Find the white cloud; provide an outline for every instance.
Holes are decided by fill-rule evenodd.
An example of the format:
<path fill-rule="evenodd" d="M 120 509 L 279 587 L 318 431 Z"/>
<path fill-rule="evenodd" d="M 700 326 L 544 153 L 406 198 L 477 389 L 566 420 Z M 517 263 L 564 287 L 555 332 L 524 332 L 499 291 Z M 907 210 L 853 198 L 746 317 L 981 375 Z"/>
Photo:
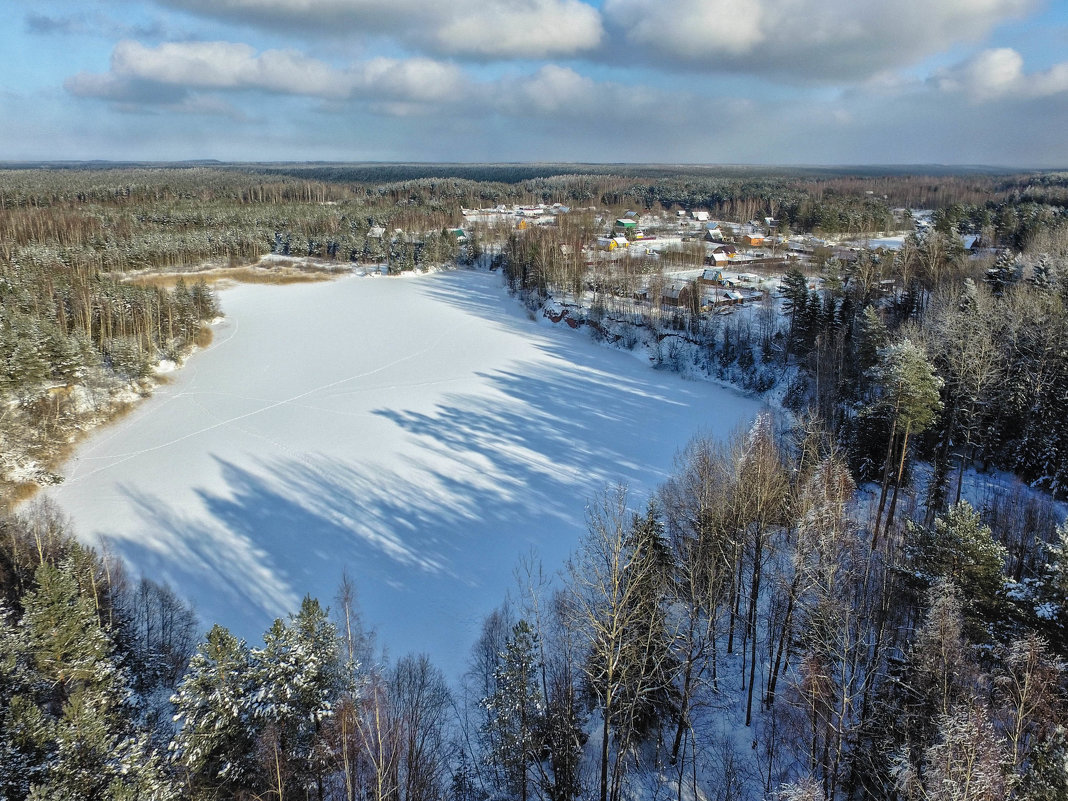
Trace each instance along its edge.
<path fill-rule="evenodd" d="M 594 80 L 569 68 L 549 63 L 530 75 L 506 78 L 482 85 L 483 99 L 487 107 L 506 117 L 521 119 L 538 118 L 555 122 L 560 120 L 600 128 L 609 120 L 616 126 L 623 120 L 638 125 L 659 125 L 662 119 L 670 119 L 673 124 L 681 124 L 692 115 L 693 98 L 686 92 L 663 93 L 637 84 Z"/>
<path fill-rule="evenodd" d="M 1006 47 L 1000 47 L 978 52 L 970 59 L 954 66 L 942 69 L 930 79 L 941 92 L 961 93 L 976 103 L 1009 98 L 1030 99 L 1068 93 L 1068 62 L 1062 62 L 1040 72 L 1027 74 L 1023 69 L 1023 57 L 1016 50 Z"/>
<path fill-rule="evenodd" d="M 430 101 L 463 91 L 465 83 L 461 70 L 453 65 L 422 58 L 403 60 L 378 58 L 341 69 L 291 50 L 270 50 L 259 53 L 246 44 L 230 42 L 197 42 L 165 43 L 152 48 L 133 41 L 122 41 L 113 50 L 110 72 L 101 75 L 81 73 L 67 80 L 66 87 L 74 95 L 130 102 L 172 101 L 175 91 L 211 90 L 218 91 L 251 90 L 335 100 L 357 97 L 383 98 L 407 101 Z"/>
<path fill-rule="evenodd" d="M 606 14 L 621 28 L 629 41 L 677 58 L 702 62 L 713 53 L 739 54 L 749 52 L 766 39 L 763 0 L 653 0 L 609 0 L 605 5 Z"/>
<path fill-rule="evenodd" d="M 538 58 L 577 54 L 597 47 L 603 33 L 599 11 L 582 0 L 457 0 L 430 4 L 422 0 L 157 0 L 162 4 L 190 11 L 206 17 L 219 18 L 299 34 L 326 35 L 337 38 L 356 38 L 366 35 L 387 35 L 437 54 L 477 58 Z"/>
<path fill-rule="evenodd" d="M 498 107 L 506 112 L 517 115 L 539 114 L 566 115 L 597 113 L 598 107 L 607 104 L 607 96 L 600 100 L 599 96 L 607 95 L 608 87 L 599 88 L 591 78 L 579 74 L 572 69 L 555 65 L 546 65 L 532 75 L 515 80 L 501 83 L 498 88 L 501 92 Z"/>
<path fill-rule="evenodd" d="M 154 49 L 129 40 L 118 43 L 113 52 L 111 62 L 112 73 L 161 84 L 213 89 L 259 89 L 273 92 L 331 97 L 344 96 L 350 90 L 345 75 L 321 62 L 304 56 L 294 51 L 269 50 L 259 54 L 249 45 L 229 42 L 198 42 L 164 43 Z"/>
<path fill-rule="evenodd" d="M 797 79 L 863 79 L 883 70 L 910 64 L 957 43 L 978 40 L 1002 21 L 1020 16 L 1036 6 L 1035 0 L 782 0 L 604 0 L 604 14 L 611 31 L 659 61 L 696 68 L 722 68 L 741 72 L 772 73 Z"/>
<path fill-rule="evenodd" d="M 497 1 L 482 3 L 460 3 L 455 6 L 457 13 L 434 29 L 430 37 L 436 48 L 446 52 L 496 58 L 535 58 L 580 52 L 595 47 L 600 41 L 603 33 L 599 12 L 579 0 L 532 0 L 522 3 Z"/>
<path fill-rule="evenodd" d="M 466 91 L 466 80 L 460 69 L 453 65 L 425 58 L 415 58 L 402 60 L 386 58 L 376 58 L 362 64 L 352 70 L 353 86 L 363 94 L 370 96 L 384 96 L 404 100 L 426 102 L 454 98 Z"/>
<path fill-rule="evenodd" d="M 931 81 L 942 92 L 961 93 L 976 103 L 1009 98 L 1034 99 L 1068 92 L 1068 62 L 1062 62 L 1044 71 L 1028 74 L 1024 72 L 1024 59 L 1018 52 L 1010 48 L 997 48 L 982 51 L 964 62 L 936 73 Z"/>
<path fill-rule="evenodd" d="M 936 85 L 943 91 L 964 92 L 978 99 L 993 98 L 1007 93 L 1022 77 L 1023 58 L 1016 51 L 1008 48 L 998 48 L 983 51 L 967 61 L 952 68 L 939 71 L 934 78 Z"/>

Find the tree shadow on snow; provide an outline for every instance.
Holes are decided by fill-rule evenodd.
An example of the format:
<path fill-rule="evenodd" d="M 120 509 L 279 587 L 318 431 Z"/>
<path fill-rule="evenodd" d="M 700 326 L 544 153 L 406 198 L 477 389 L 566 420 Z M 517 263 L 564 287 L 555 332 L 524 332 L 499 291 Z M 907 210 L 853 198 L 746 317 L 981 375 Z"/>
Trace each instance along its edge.
<path fill-rule="evenodd" d="M 196 603 L 205 623 L 220 620 L 246 639 L 256 640 L 273 618 L 293 610 L 306 592 L 330 604 L 344 569 L 355 580 L 368 622 L 382 629 L 382 639 L 402 650 L 417 649 L 453 655 L 445 669 L 458 667 L 483 615 L 499 603 L 514 583 L 510 573 L 518 557 L 535 549 L 550 572 L 561 566 L 584 530 L 584 505 L 611 483 L 629 484 L 636 511 L 672 467 L 672 457 L 696 429 L 724 435 L 759 410 L 758 402 L 713 385 L 691 382 L 644 366 L 627 354 L 593 347 L 582 333 L 550 329 L 526 319 L 522 309 L 479 274 L 454 273 L 419 283 L 420 291 L 524 335 L 549 358 L 525 372 L 503 369 L 479 372 L 479 391 L 448 394 L 428 412 L 384 407 L 372 413 L 398 427 L 414 445 L 398 468 L 389 470 L 334 455 L 304 454 L 240 464 L 215 456 L 223 480 L 196 491 L 202 509 L 190 515 L 166 499 L 125 485 L 122 489 L 143 522 L 136 537 L 109 539 L 109 548 L 154 579 L 166 581 Z"/>

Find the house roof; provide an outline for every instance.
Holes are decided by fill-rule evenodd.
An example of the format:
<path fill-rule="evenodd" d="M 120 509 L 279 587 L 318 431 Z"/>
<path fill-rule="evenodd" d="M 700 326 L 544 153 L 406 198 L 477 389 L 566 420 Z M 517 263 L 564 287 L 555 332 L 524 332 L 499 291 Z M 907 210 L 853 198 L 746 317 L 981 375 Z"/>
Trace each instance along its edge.
<path fill-rule="evenodd" d="M 663 297 L 678 298 L 682 292 L 687 290 L 689 286 L 688 282 L 683 282 L 678 281 L 665 285 L 661 293 Z"/>

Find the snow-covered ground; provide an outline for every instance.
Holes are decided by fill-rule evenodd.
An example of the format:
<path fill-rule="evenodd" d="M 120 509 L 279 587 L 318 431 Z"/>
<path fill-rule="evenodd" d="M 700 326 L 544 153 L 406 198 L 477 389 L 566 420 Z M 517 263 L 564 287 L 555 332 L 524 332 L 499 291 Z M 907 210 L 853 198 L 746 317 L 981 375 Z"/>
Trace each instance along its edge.
<path fill-rule="evenodd" d="M 671 471 L 674 454 L 698 430 L 721 436 L 752 419 L 761 403 L 725 388 L 650 368 L 627 353 L 597 346 L 584 333 L 535 321 L 503 289 L 496 273 L 449 272 L 395 279 L 351 277 L 327 283 L 285 286 L 247 285 L 225 290 L 220 298 L 228 317 L 216 327 L 215 340 L 128 417 L 90 437 L 65 469 L 66 482 L 49 492 L 72 517 L 83 540 L 101 542 L 151 578 L 167 582 L 193 602 L 205 623 L 220 622 L 254 643 L 273 618 L 294 609 L 305 592 L 331 604 L 343 569 L 355 580 L 364 614 L 394 655 L 424 650 L 453 677 L 462 669 L 482 616 L 505 597 L 517 558 L 535 550 L 550 572 L 560 567 L 582 533 L 584 504 L 608 483 L 627 482 L 636 505 Z"/>

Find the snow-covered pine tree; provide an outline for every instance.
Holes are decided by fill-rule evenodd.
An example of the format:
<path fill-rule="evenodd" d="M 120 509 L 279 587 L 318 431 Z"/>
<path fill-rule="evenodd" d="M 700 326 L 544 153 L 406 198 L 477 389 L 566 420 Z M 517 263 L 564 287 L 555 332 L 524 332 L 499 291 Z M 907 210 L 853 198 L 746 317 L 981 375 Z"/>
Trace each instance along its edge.
<path fill-rule="evenodd" d="M 879 503 L 872 538 L 873 547 L 877 544 L 880 532 L 880 524 L 892 473 L 896 463 L 894 490 L 886 520 L 886 529 L 892 524 L 907 455 L 910 435 L 922 433 L 933 423 L 942 407 L 940 391 L 944 382 L 935 372 L 921 347 L 906 337 L 879 350 L 877 363 L 869 372 L 868 377 L 880 393 L 870 411 L 889 416 L 891 427 L 887 445 Z"/>
<path fill-rule="evenodd" d="M 336 703 L 347 686 L 339 637 L 335 626 L 317 600 L 306 595 L 298 612 L 287 623 L 278 618 L 264 636 L 264 648 L 252 650 L 252 678 L 255 688 L 249 701 L 252 720 L 257 724 L 261 753 L 267 757 L 269 775 L 273 776 L 273 791 L 283 795 L 280 778 L 287 775 L 299 788 L 316 791 L 319 798 L 323 797 L 323 786 L 332 758 L 323 735 L 323 725 L 334 713 Z"/>
<path fill-rule="evenodd" d="M 987 270 L 984 280 L 989 286 L 993 294 L 997 297 L 1003 296 L 1007 289 L 1016 284 L 1022 278 L 1022 264 L 1016 254 L 1006 251 L 998 256 L 993 266 Z"/>
<path fill-rule="evenodd" d="M 1004 596 L 1006 549 L 994 541 L 990 527 L 983 524 L 978 514 L 967 501 L 961 501 L 935 520 L 930 529 L 908 524 L 909 555 L 913 565 L 912 575 L 922 578 L 929 587 L 941 580 L 948 580 L 960 589 L 964 602 L 963 612 L 972 637 L 981 640 L 985 627 L 999 621 Z"/>
<path fill-rule="evenodd" d="M 34 726 L 37 740 L 45 745 L 44 769 L 30 790 L 30 799 L 79 799 L 170 799 L 178 795 L 164 772 L 159 755 L 151 750 L 147 735 L 134 729 L 127 674 L 115 662 L 111 640 L 99 623 L 96 598 L 89 597 L 78 587 L 76 557 L 69 557 L 56 567 L 43 563 L 36 572 L 36 589 L 24 596 L 24 614 L 18 631 L 30 671 L 30 696 L 18 705 L 25 717 L 19 722 Z M 41 714 L 32 714 L 35 706 Z"/>
<path fill-rule="evenodd" d="M 538 653 L 537 636 L 526 619 L 515 624 L 494 674 L 494 692 L 480 702 L 485 710 L 485 742 L 492 744 L 494 752 L 487 757 L 498 765 L 505 785 L 497 789 L 502 795 L 527 801 L 530 787 L 529 766 L 539 757 L 538 736 L 543 727 L 544 705 L 537 679 Z"/>
<path fill-rule="evenodd" d="M 639 681 L 626 689 L 629 724 L 639 740 L 645 739 L 663 722 L 678 714 L 678 693 L 673 680 L 679 663 L 672 649 L 675 633 L 670 630 L 667 615 L 668 595 L 674 576 L 674 557 L 664 534 L 664 528 L 656 502 L 652 499 L 648 502 L 645 515 L 634 515 L 627 545 L 633 552 L 633 567 L 624 574 L 624 579 L 635 584 L 633 596 L 636 607 L 634 617 L 637 624 L 628 634 L 626 646 L 638 670 Z"/>
<path fill-rule="evenodd" d="M 32 785 L 42 780 L 47 766 L 49 728 L 41 709 L 34 704 L 31 680 L 28 668 L 29 655 L 24 647 L 12 614 L 0 604 L 0 799 L 25 799 Z"/>
<path fill-rule="evenodd" d="M 171 746 L 175 761 L 185 773 L 185 784 L 194 798 L 232 797 L 253 787 L 255 779 L 255 731 L 249 708 L 249 700 L 252 693 L 251 656 L 246 644 L 223 627 L 215 624 L 190 661 L 189 668 L 172 699 L 175 709 L 175 719 L 180 725 Z"/>
<path fill-rule="evenodd" d="M 1053 541 L 1042 545 L 1046 558 L 1046 563 L 1041 571 L 1035 609 L 1036 616 L 1042 621 L 1045 631 L 1059 654 L 1068 655 L 1068 520 L 1057 527 Z"/>

